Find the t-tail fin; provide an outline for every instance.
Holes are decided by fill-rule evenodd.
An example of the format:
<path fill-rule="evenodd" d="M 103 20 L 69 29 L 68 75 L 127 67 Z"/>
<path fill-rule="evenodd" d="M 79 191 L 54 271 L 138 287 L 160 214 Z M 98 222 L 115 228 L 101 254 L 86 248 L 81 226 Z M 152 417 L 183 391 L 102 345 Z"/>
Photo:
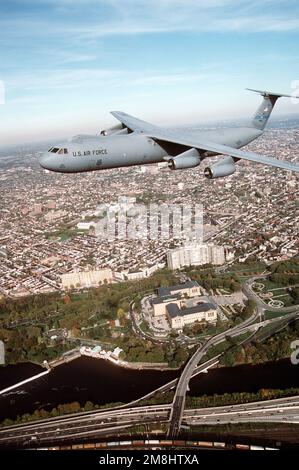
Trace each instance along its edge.
<path fill-rule="evenodd" d="M 299 98 L 298 96 L 294 96 L 285 94 L 275 93 L 269 91 L 265 91 L 252 89 L 247 88 L 247 90 L 255 92 L 260 94 L 263 96 L 263 100 L 261 104 L 258 108 L 254 116 L 252 121 L 252 125 L 256 128 L 262 130 L 264 129 L 267 123 L 273 109 L 278 98 L 282 97 L 295 98 Z"/>

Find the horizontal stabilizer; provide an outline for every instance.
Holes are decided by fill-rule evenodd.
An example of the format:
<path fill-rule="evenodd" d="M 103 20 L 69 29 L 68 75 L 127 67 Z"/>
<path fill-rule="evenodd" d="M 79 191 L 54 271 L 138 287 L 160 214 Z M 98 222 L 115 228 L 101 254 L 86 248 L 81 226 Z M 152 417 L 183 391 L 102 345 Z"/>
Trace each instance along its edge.
<path fill-rule="evenodd" d="M 259 90 L 248 88 L 246 88 L 246 90 L 258 93 L 263 96 L 267 96 L 271 97 L 271 96 L 279 98 L 280 97 L 295 98 L 299 98 L 299 96 L 291 95 L 287 94 L 277 93 L 265 90 Z"/>

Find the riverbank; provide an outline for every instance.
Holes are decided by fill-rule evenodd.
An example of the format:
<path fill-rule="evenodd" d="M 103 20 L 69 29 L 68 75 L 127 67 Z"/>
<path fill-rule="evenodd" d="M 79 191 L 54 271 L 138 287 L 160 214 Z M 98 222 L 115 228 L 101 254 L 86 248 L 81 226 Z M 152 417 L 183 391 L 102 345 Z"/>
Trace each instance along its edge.
<path fill-rule="evenodd" d="M 112 363 L 117 366 L 128 369 L 137 370 L 147 370 L 170 371 L 179 370 L 181 367 L 169 367 L 168 363 L 135 362 L 129 362 L 121 360 L 117 355 L 110 351 L 106 351 L 102 349 L 97 349 L 97 347 L 92 349 L 87 347 L 82 347 L 79 349 L 74 349 L 63 354 L 61 357 L 50 362 L 45 361 L 40 365 L 51 369 L 70 362 L 77 359 L 81 357 L 90 357 L 94 359 L 106 360 Z"/>

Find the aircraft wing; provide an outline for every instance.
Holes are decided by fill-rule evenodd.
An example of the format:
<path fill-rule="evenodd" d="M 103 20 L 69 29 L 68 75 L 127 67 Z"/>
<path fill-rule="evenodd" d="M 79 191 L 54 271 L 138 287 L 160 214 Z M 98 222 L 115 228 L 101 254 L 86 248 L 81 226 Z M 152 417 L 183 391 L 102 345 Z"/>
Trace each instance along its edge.
<path fill-rule="evenodd" d="M 112 111 L 111 114 L 123 124 L 128 128 L 133 131 L 144 133 L 150 133 L 155 131 L 156 130 L 162 130 L 164 129 L 144 121 L 129 115 L 123 112 L 119 111 Z"/>
<path fill-rule="evenodd" d="M 193 139 L 189 138 L 185 139 L 180 131 L 177 137 L 168 136 L 161 134 L 157 134 L 150 136 L 157 140 L 161 140 L 175 143 L 195 148 L 200 151 L 210 152 L 216 154 L 221 154 L 231 156 L 235 158 L 248 160 L 254 162 L 272 166 L 292 171 L 299 172 L 299 165 L 284 160 L 280 160 L 275 158 L 257 154 L 253 152 L 236 149 L 232 147 L 211 142 L 204 140 Z"/>
<path fill-rule="evenodd" d="M 193 138 L 182 130 L 170 130 L 159 127 L 138 119 L 125 113 L 118 111 L 110 113 L 127 127 L 133 131 L 141 132 L 152 138 L 158 142 L 161 141 L 174 143 L 197 149 L 197 150 L 214 154 L 221 154 L 230 156 L 239 159 L 243 159 L 292 171 L 299 172 L 299 165 L 297 164 L 262 155 L 252 152 L 239 149 L 224 145 L 211 142 L 207 140 Z"/>

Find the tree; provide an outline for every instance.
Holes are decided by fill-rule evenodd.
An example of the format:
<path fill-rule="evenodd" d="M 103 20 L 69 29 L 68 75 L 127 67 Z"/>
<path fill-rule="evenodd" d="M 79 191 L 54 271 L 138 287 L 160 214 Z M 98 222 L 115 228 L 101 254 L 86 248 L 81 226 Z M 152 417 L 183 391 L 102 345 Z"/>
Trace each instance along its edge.
<path fill-rule="evenodd" d="M 72 336 L 76 338 L 77 337 L 79 337 L 81 332 L 80 328 L 76 325 L 72 328 Z"/>
<path fill-rule="evenodd" d="M 232 367 L 235 363 L 235 359 L 233 353 L 230 351 L 228 351 L 222 356 L 220 361 L 221 363 L 222 364 L 228 367 Z"/>
<path fill-rule="evenodd" d="M 123 351 L 121 351 L 119 355 L 119 359 L 123 361 L 124 359 L 125 361 L 126 355 L 124 351 Z"/>
<path fill-rule="evenodd" d="M 125 313 L 123 309 L 122 308 L 118 308 L 117 313 L 117 317 L 120 321 L 125 315 Z"/>
<path fill-rule="evenodd" d="M 292 290 L 291 288 L 290 294 L 292 298 L 293 298 L 296 303 L 299 303 L 299 288 L 293 288 Z"/>
<path fill-rule="evenodd" d="M 90 411 L 94 409 L 94 405 L 91 401 L 87 401 L 84 406 L 84 411 Z"/>
<path fill-rule="evenodd" d="M 63 298 L 63 300 L 65 304 L 69 304 L 71 301 L 71 299 L 69 295 L 65 295 Z"/>

